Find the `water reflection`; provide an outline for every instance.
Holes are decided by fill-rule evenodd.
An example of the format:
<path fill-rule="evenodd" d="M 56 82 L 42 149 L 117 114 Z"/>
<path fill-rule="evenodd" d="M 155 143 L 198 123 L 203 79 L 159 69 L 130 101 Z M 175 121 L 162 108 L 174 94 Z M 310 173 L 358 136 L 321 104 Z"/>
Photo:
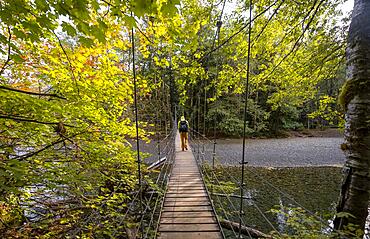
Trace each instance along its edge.
<path fill-rule="evenodd" d="M 328 220 L 331 219 L 338 198 L 341 180 L 341 168 L 337 167 L 309 167 L 287 168 L 277 168 L 247 167 L 245 176 L 246 184 L 245 196 L 249 196 L 253 199 L 243 205 L 245 214 L 243 218 L 245 224 L 266 233 L 272 231 L 287 232 L 286 221 L 286 215 L 292 214 L 289 208 L 302 208 L 319 218 L 320 226 L 323 230 L 329 227 Z M 236 209 L 240 207 L 239 198 L 234 198 L 230 199 L 235 207 L 233 211 L 230 207 L 228 212 L 226 212 L 229 205 L 226 201 L 213 197 L 215 205 L 223 218 L 230 218 L 227 220 L 238 221 L 239 214 Z M 240 167 L 229 166 L 231 167 L 217 167 L 216 172 L 222 180 L 228 181 L 232 178 L 235 180 L 240 180 Z M 283 209 L 281 214 L 272 213 L 270 209 Z M 236 189 L 232 194 L 237 194 L 240 192 Z M 233 238 L 230 234 L 228 238 Z M 233 177 L 228 176 L 233 174 Z"/>

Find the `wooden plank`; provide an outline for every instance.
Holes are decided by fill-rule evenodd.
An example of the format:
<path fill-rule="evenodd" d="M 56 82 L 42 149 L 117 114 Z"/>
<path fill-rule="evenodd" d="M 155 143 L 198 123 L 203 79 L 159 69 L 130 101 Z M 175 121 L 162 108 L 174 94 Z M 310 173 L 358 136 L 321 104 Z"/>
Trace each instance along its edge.
<path fill-rule="evenodd" d="M 198 170 L 199 169 L 196 163 L 195 162 L 193 163 L 177 163 L 173 164 L 173 168 L 183 169 L 188 167 L 190 168 L 194 168 Z"/>
<path fill-rule="evenodd" d="M 197 189 L 205 189 L 205 188 L 203 184 L 193 185 L 187 185 L 175 184 L 171 184 L 170 186 L 169 184 L 167 188 L 168 190 L 173 189 L 192 189 L 190 188 Z"/>
<path fill-rule="evenodd" d="M 189 159 L 180 160 L 182 159 L 176 159 L 174 164 L 172 165 L 176 166 L 180 165 L 181 166 L 186 165 L 197 166 L 196 162 L 191 159 L 191 154 L 187 155 L 186 154 L 187 158 Z M 183 155 L 181 156 L 186 156 L 185 155 Z"/>
<path fill-rule="evenodd" d="M 177 150 L 175 160 L 167 187 L 167 192 L 165 196 L 164 203 L 161 214 L 159 230 L 160 234 L 158 238 L 164 239 L 168 238 L 175 239 L 199 239 L 203 238 L 212 239 L 222 239 L 220 229 L 214 214 L 212 208 L 201 174 L 191 151 L 185 151 Z M 176 139 L 176 148 L 179 149 L 179 136 Z"/>
<path fill-rule="evenodd" d="M 202 197 L 195 197 L 197 198 L 191 197 L 182 197 L 184 198 L 178 197 L 167 197 L 165 198 L 165 202 L 175 202 L 173 201 L 182 202 L 187 202 L 204 201 L 209 200 L 208 196 L 204 196 Z"/>
<path fill-rule="evenodd" d="M 196 170 L 200 171 L 199 170 L 198 166 L 189 164 L 185 164 L 179 165 L 180 164 L 175 164 L 174 166 L 173 164 L 173 169 L 181 170 L 188 169 L 192 169 Z"/>
<path fill-rule="evenodd" d="M 200 179 L 200 175 L 192 175 L 180 174 L 178 175 L 172 175 L 171 174 L 170 179 L 175 178 L 195 178 Z"/>
<path fill-rule="evenodd" d="M 187 183 L 181 182 L 181 185 L 179 182 L 175 182 L 174 180 L 174 182 L 170 181 L 167 186 L 173 186 L 177 185 L 175 186 L 187 187 L 196 186 L 194 185 L 204 186 L 204 183 L 203 182 L 199 182 Z"/>
<path fill-rule="evenodd" d="M 194 165 L 186 164 L 180 165 L 176 165 L 176 163 L 173 167 L 173 169 L 182 170 L 186 170 L 191 169 L 196 170 L 200 171 L 199 170 L 198 166 Z"/>
<path fill-rule="evenodd" d="M 171 182 L 167 185 L 170 187 L 181 187 L 179 186 L 184 187 L 199 187 L 205 185 L 201 182 L 191 183 L 175 182 Z"/>
<path fill-rule="evenodd" d="M 193 168 L 199 170 L 198 165 L 197 167 L 196 163 L 176 163 L 174 164 L 173 165 L 173 169 L 180 169 Z"/>
<path fill-rule="evenodd" d="M 165 208 L 167 206 L 206 206 L 211 205 L 209 201 L 208 200 L 204 200 L 204 201 L 186 201 L 165 201 L 164 204 Z"/>
<path fill-rule="evenodd" d="M 193 170 L 176 170 L 174 171 L 173 171 L 171 176 L 175 175 L 179 175 L 192 174 L 198 174 L 199 178 L 201 174 L 200 175 L 199 171 Z"/>
<path fill-rule="evenodd" d="M 171 193 L 167 193 L 166 196 L 166 198 L 194 198 L 201 197 L 205 197 L 208 195 L 205 193 L 195 193 L 183 194 Z"/>
<path fill-rule="evenodd" d="M 176 187 L 174 186 L 189 187 L 204 186 L 203 182 L 201 181 L 189 182 L 185 181 L 181 181 L 175 180 L 177 181 L 170 181 L 168 185 L 169 186 Z"/>
<path fill-rule="evenodd" d="M 172 183 L 169 185 L 168 186 L 167 190 L 174 189 L 189 189 L 187 190 L 199 188 L 204 188 L 203 184 L 200 183 L 196 184 L 183 185 L 179 183 Z"/>
<path fill-rule="evenodd" d="M 213 217 L 213 213 L 210 211 L 205 211 L 203 212 L 162 212 L 161 216 L 164 218 L 168 217 L 177 218 L 182 218 L 186 217 L 190 218 L 203 217 Z"/>
<path fill-rule="evenodd" d="M 186 171 L 173 171 L 173 173 L 174 175 L 179 174 L 195 174 L 200 172 L 193 170 L 188 170 Z"/>
<path fill-rule="evenodd" d="M 200 184 L 204 184 L 202 180 L 200 179 L 196 179 L 192 178 L 191 180 L 185 178 L 177 177 L 175 178 L 171 178 L 169 182 L 169 184 L 178 183 L 180 180 L 183 185 L 190 185 L 196 183 Z"/>
<path fill-rule="evenodd" d="M 190 171 L 178 171 L 173 173 L 173 175 L 190 174 L 194 174 L 199 172 L 195 171 L 192 171 L 188 170 Z"/>
<path fill-rule="evenodd" d="M 175 205 L 177 206 L 171 206 L 173 207 L 168 206 L 164 206 L 163 208 L 163 212 L 169 211 L 190 212 L 197 212 L 208 211 L 212 211 L 212 208 L 209 206 L 179 206 Z"/>
<path fill-rule="evenodd" d="M 196 183 L 200 183 L 204 182 L 200 179 L 196 179 L 192 178 L 194 179 L 177 178 L 175 179 L 171 179 L 171 182 L 174 183 L 178 182 L 182 182 L 186 185 L 187 184 Z"/>
<path fill-rule="evenodd" d="M 192 174 L 199 173 L 199 170 L 190 169 L 186 170 L 182 169 L 173 169 L 172 173 L 174 174 L 179 173 L 187 174 L 192 173 Z"/>
<path fill-rule="evenodd" d="M 191 174 L 185 172 L 181 172 L 183 173 L 173 174 L 172 173 L 171 177 L 177 176 L 178 177 L 182 177 L 180 176 L 187 177 L 191 177 L 191 176 L 195 177 L 200 178 L 200 174 L 193 173 Z"/>
<path fill-rule="evenodd" d="M 218 232 L 219 230 L 218 225 L 214 223 L 209 223 L 211 224 L 160 224 L 159 229 L 160 232 L 194 232 L 198 231 L 203 232 Z"/>
<path fill-rule="evenodd" d="M 196 175 L 184 176 L 183 176 L 180 174 L 176 175 L 171 175 L 170 177 L 171 179 L 176 178 L 196 178 L 200 179 L 201 177 Z"/>
<path fill-rule="evenodd" d="M 171 181 L 182 180 L 200 181 L 204 181 L 202 179 L 196 176 L 183 176 L 180 175 L 176 176 L 171 176 L 170 179 Z"/>
<path fill-rule="evenodd" d="M 183 170 L 187 170 L 191 169 L 195 170 L 199 170 L 197 166 L 195 165 L 175 165 L 174 169 Z"/>
<path fill-rule="evenodd" d="M 167 193 L 171 193 L 171 191 L 174 192 L 183 193 L 195 191 L 199 192 L 201 191 L 206 192 L 205 188 L 201 186 L 182 187 L 181 186 L 175 187 L 172 186 L 167 189 Z"/>
<path fill-rule="evenodd" d="M 185 185 L 189 185 L 199 183 L 197 184 L 201 184 L 204 182 L 200 179 L 191 179 L 180 178 L 176 179 L 171 179 L 171 183 L 173 184 L 174 183 L 181 183 Z"/>
<path fill-rule="evenodd" d="M 186 194 L 193 193 L 202 193 L 206 194 L 206 192 L 204 188 L 191 188 L 185 189 L 174 188 L 170 189 L 166 192 L 169 193 L 184 194 L 188 193 Z"/>
<path fill-rule="evenodd" d="M 220 239 L 221 237 L 220 233 L 218 232 L 164 232 L 160 234 L 159 239 L 205 239 L 203 238 L 210 239 Z"/>
<path fill-rule="evenodd" d="M 188 160 L 181 161 L 181 158 L 180 160 L 176 160 L 174 164 L 172 165 L 176 166 L 179 165 L 181 166 L 185 165 L 189 165 L 196 166 L 197 168 L 197 163 L 195 161 L 187 159 Z"/>
<path fill-rule="evenodd" d="M 175 174 L 171 174 L 171 178 L 173 175 L 173 177 L 177 177 L 181 176 L 179 177 L 186 176 L 184 177 L 188 176 L 191 176 L 200 177 L 202 176 L 198 173 L 177 173 Z"/>
<path fill-rule="evenodd" d="M 203 191 L 207 190 L 203 187 L 201 186 L 182 187 L 183 186 L 172 186 L 167 188 L 167 192 L 172 193 L 176 192 L 181 193 L 184 191 L 190 191 L 188 190 L 199 191 Z"/>
<path fill-rule="evenodd" d="M 188 224 L 186 223 L 193 224 L 212 223 L 217 223 L 214 217 L 198 217 L 196 218 L 162 218 L 160 222 L 162 224 L 183 224 Z"/>

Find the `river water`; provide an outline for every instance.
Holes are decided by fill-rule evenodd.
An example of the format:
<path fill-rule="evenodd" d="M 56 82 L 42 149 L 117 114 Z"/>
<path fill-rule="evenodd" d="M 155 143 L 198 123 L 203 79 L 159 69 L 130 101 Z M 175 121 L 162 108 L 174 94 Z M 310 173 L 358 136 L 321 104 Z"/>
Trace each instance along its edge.
<path fill-rule="evenodd" d="M 330 221 L 333 217 L 340 190 L 342 176 L 341 169 L 346 157 L 339 147 L 343 142 L 343 137 L 294 137 L 279 139 L 246 139 L 245 158 L 247 162 L 245 173 L 245 185 L 244 196 L 252 199 L 244 201 L 244 208 L 245 216 L 243 220 L 245 224 L 266 233 L 277 230 L 283 233 L 288 233 L 290 229 L 287 225 L 287 217 L 279 213 L 273 213 L 271 209 L 276 209 L 291 213 L 288 208 L 302 208 L 304 213 L 298 217 L 316 218 L 323 231 L 328 230 Z M 192 144 L 194 154 L 197 158 L 197 152 L 205 152 L 199 157 L 212 166 L 212 159 L 215 158 L 215 170 L 216 180 L 225 186 L 219 187 L 214 187 L 214 192 L 220 194 L 239 195 L 239 183 L 241 179 L 242 139 L 218 139 L 215 144 L 209 140 L 204 140 L 198 145 Z M 239 198 L 227 198 L 213 195 L 212 197 L 217 212 L 221 218 L 238 222 L 240 202 Z M 151 155 L 144 160 L 150 164 L 158 159 L 156 144 L 153 140 L 150 144 L 143 144 L 141 149 Z M 215 181 L 215 178 L 206 177 L 212 172 L 210 167 L 205 174 L 206 182 Z M 229 230 L 227 238 L 236 238 Z M 213 158 L 213 150 L 215 145 L 215 156 Z M 161 149 L 166 147 L 161 145 Z"/>
<path fill-rule="evenodd" d="M 282 208 L 302 208 L 304 213 L 298 217 L 316 218 L 319 223 L 318 227 L 327 230 L 334 213 L 340 190 L 342 176 L 341 168 L 345 161 L 345 156 L 339 145 L 344 142 L 342 137 L 296 137 L 281 139 L 247 139 L 245 147 L 245 158 L 248 163 L 245 172 L 245 185 L 244 196 L 252 198 L 244 203 L 244 209 L 245 215 L 244 219 L 245 224 L 267 233 L 276 230 L 286 234 L 290 230 L 286 223 L 286 215 L 273 213 L 270 209 L 287 210 Z M 218 181 L 228 182 L 226 187 L 215 187 L 215 193 L 239 195 L 239 183 L 241 179 L 240 163 L 242 158 L 242 139 L 223 139 L 216 141 L 215 149 L 215 174 Z M 238 210 L 240 200 L 236 198 L 228 199 L 212 196 L 215 205 L 220 216 L 225 219 L 238 222 Z M 193 145 L 196 158 L 198 151 L 204 151 L 204 160 L 212 165 L 214 143 L 210 141 L 203 141 L 199 146 Z M 230 231 L 228 238 L 235 238 Z M 212 177 L 209 181 L 216 181 Z M 213 171 L 209 168 L 209 174 Z"/>

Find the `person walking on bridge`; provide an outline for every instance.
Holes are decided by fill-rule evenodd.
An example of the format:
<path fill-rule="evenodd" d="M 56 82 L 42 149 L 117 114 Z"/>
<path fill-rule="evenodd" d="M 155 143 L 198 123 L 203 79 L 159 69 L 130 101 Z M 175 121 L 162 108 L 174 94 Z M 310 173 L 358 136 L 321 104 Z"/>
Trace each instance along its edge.
<path fill-rule="evenodd" d="M 188 141 L 188 136 L 189 124 L 187 120 L 186 120 L 184 116 L 181 116 L 180 121 L 178 123 L 178 127 L 180 135 L 181 143 L 181 147 L 183 152 L 185 148 L 187 151 L 188 149 L 187 145 Z"/>

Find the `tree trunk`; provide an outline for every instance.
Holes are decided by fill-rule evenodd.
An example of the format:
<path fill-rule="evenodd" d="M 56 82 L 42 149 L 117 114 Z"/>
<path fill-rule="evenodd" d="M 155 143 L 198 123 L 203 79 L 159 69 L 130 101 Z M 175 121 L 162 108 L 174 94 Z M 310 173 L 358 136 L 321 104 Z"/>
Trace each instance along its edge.
<path fill-rule="evenodd" d="M 368 211 L 370 192 L 370 0 L 355 0 L 355 4 L 352 17 L 349 33 L 347 51 L 347 81 L 342 89 L 340 100 L 346 109 L 345 142 L 342 147 L 346 155 L 345 175 L 342 186 L 340 198 L 337 208 L 337 213 L 342 212 L 349 213 L 355 217 L 335 217 L 334 224 L 335 229 L 344 229 L 349 224 L 357 224 L 362 230 L 364 228 Z"/>
<path fill-rule="evenodd" d="M 252 238 L 265 238 L 272 239 L 272 236 L 266 234 L 260 231 L 250 227 L 244 226 L 243 225 L 240 229 L 239 227 L 239 223 L 226 220 L 221 220 L 220 223 L 222 227 L 227 229 L 232 230 L 236 232 L 240 232 L 238 231 L 241 230 L 241 234 L 248 236 Z"/>

